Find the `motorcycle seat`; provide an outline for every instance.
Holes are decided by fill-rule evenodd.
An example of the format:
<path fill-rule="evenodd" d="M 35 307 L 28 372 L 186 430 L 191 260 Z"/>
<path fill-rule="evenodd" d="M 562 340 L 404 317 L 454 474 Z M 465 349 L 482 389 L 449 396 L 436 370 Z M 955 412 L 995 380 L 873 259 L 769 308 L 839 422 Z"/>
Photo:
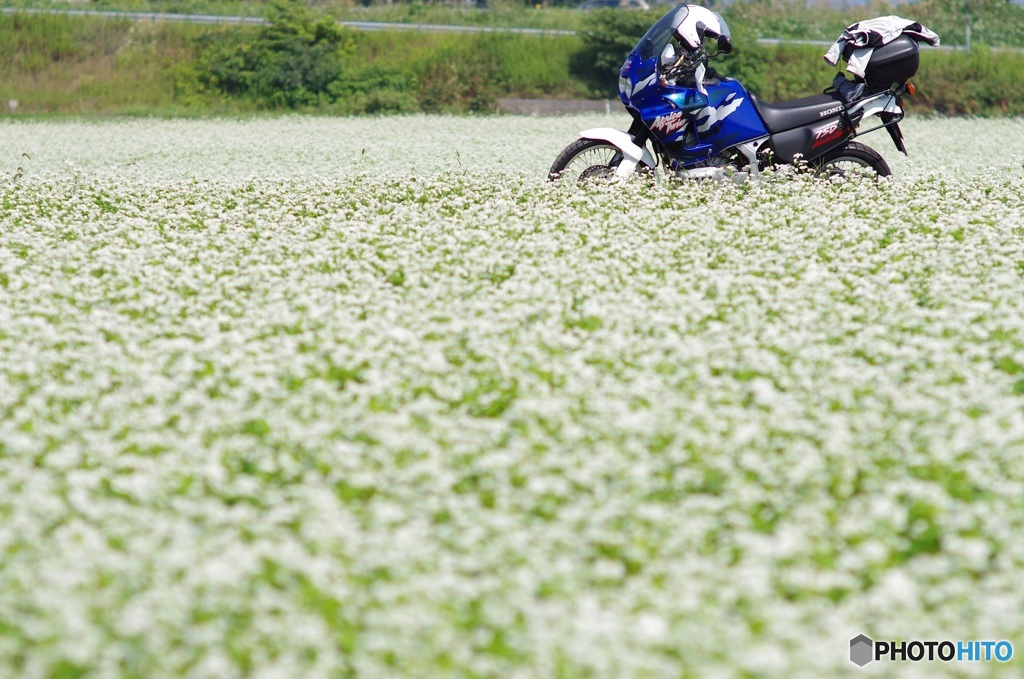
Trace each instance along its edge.
<path fill-rule="evenodd" d="M 842 98 L 836 93 L 820 94 L 778 103 L 768 103 L 751 93 L 750 98 L 770 133 L 777 133 L 805 126 L 837 115 L 842 109 Z"/>

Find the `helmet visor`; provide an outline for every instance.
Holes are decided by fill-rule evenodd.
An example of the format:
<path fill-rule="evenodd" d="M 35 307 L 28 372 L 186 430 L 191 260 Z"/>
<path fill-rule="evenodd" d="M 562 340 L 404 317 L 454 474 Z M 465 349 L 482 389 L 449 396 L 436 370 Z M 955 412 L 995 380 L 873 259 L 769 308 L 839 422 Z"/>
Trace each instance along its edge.
<path fill-rule="evenodd" d="M 709 40 L 705 39 L 705 46 L 709 53 L 730 53 L 732 49 L 731 34 L 729 27 L 718 11 L 713 13 L 718 20 L 720 28 L 718 36 L 714 36 L 713 45 L 708 45 Z"/>

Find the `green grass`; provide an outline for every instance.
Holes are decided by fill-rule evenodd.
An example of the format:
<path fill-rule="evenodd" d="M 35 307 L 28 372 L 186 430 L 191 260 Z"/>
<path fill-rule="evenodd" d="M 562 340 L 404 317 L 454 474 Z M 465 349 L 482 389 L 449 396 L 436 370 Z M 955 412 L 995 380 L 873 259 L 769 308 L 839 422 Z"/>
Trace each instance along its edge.
<path fill-rule="evenodd" d="M 574 36 L 536 36 L 501 34 L 458 35 L 442 33 L 417 34 L 413 41 L 406 33 L 368 32 L 353 35 L 358 45 L 351 61 L 353 65 L 365 61 L 393 67 L 404 67 L 421 74 L 433 65 L 471 64 L 490 59 L 495 65 L 496 84 L 509 96 L 549 96 L 559 98 L 583 97 L 588 94 L 584 86 L 571 76 L 572 58 L 582 48 L 583 40 Z M 402 47 L 395 48 L 399 40 Z"/>
<path fill-rule="evenodd" d="M 0 101 L 18 100 L 20 115 L 211 115 L 248 113 L 260 109 L 258 102 L 195 89 L 193 68 L 203 40 L 225 33 L 256 30 L 250 27 L 197 25 L 64 16 L 0 14 Z M 498 34 L 351 32 L 354 49 L 348 60 L 350 95 L 320 112 L 338 113 L 429 110 L 444 111 L 492 110 L 500 97 L 614 98 L 614 68 L 595 78 L 593 41 L 577 36 L 529 36 Z M 1021 8 L 983 4 L 976 12 L 975 48 L 971 54 L 925 51 L 916 81 L 921 95 L 911 100 L 911 107 L 951 114 L 1024 115 L 1024 54 L 990 53 L 982 43 L 987 30 L 992 45 L 1018 40 Z M 778 101 L 817 92 L 830 83 L 834 70 L 823 64 L 821 47 L 756 45 L 756 35 L 807 37 L 835 33 L 850 17 L 848 12 L 813 10 L 802 13 L 787 12 L 784 5 L 742 4 L 729 8 L 737 45 L 736 54 L 720 63 L 721 69 L 764 98 Z M 396 5 L 365 10 L 394 14 L 370 17 L 452 23 L 459 17 L 557 16 L 560 11 L 576 20 L 586 13 L 563 10 L 530 10 L 503 5 L 491 12 L 459 10 L 423 5 Z M 166 3 L 145 6 L 126 4 L 123 8 L 210 12 L 217 8 Z M 936 4 L 915 5 L 921 16 L 934 14 L 936 21 L 953 21 L 954 15 L 943 15 Z M 234 3 L 223 8 L 254 13 L 258 4 Z M 1003 18 L 996 32 L 987 12 Z M 604 61 L 618 62 L 617 53 Z M 89 7 L 108 7 L 99 1 Z"/>
<path fill-rule="evenodd" d="M 178 112 L 174 90 L 174 65 L 193 59 L 196 53 L 196 38 L 212 30 L 202 26 L 48 16 L 0 15 L 0 98 L 19 100 L 19 112 L 40 114 L 53 112 L 83 114 Z"/>
<path fill-rule="evenodd" d="M 963 3 L 944 0 L 925 0 L 912 5 L 875 2 L 872 6 L 836 7 L 820 2 L 809 7 L 795 0 L 768 0 L 757 2 L 737 2 L 720 9 L 733 28 L 744 26 L 758 37 L 831 40 L 848 24 L 872 16 L 898 14 L 920 21 L 940 34 L 946 45 L 963 45 L 965 37 Z M 532 6 L 512 0 L 490 0 L 488 9 L 452 7 L 436 2 L 414 2 L 376 3 L 369 7 L 342 0 L 314 0 L 313 5 L 343 20 L 516 27 L 577 30 L 587 30 L 588 13 L 574 9 L 577 2 L 569 2 L 564 6 Z M 1005 47 L 1024 47 L 1024 7 L 999 0 L 971 0 L 973 43 Z M 89 9 L 177 13 L 202 13 L 224 15 L 261 16 L 267 3 L 244 0 L 97 0 L 88 4 Z M 83 9 L 82 3 L 38 0 L 0 0 L 0 6 L 17 7 Z M 652 20 L 665 10 L 660 8 L 649 12 Z"/>
<path fill-rule="evenodd" d="M 585 14 L 572 7 L 533 7 L 509 0 L 489 1 L 489 9 L 463 8 L 423 2 L 384 4 L 364 7 L 357 3 L 330 0 L 311 3 L 311 6 L 327 11 L 341 20 L 517 27 L 568 30 L 582 29 Z M 262 16 L 266 3 L 249 1 L 185 0 L 154 1 L 148 0 L 97 0 L 88 4 L 87 9 L 145 12 L 190 13 L 237 16 Z M 83 6 L 78 2 L 49 2 L 37 0 L 2 0 L 0 6 L 82 10 Z"/>
<path fill-rule="evenodd" d="M 233 99 L 211 92 L 182 94 L 178 86 L 197 57 L 200 39 L 223 32 L 256 31 L 247 27 L 231 27 L 41 15 L 0 15 L 0 98 L 19 100 L 19 114 L 182 114 L 241 113 L 254 110 L 255 104 L 244 99 Z M 555 97 L 583 97 L 589 92 L 570 73 L 570 60 L 579 49 L 580 39 L 572 36 L 544 37 L 481 34 L 472 36 L 432 33 L 411 37 L 407 34 L 353 32 L 356 49 L 346 64 L 356 79 L 369 68 L 408 76 L 403 79 L 414 111 L 423 93 L 453 68 L 456 76 L 476 68 L 489 92 L 496 96 Z M 396 39 L 406 41 L 403 49 L 395 50 Z M 483 58 L 487 71 L 478 70 Z"/>

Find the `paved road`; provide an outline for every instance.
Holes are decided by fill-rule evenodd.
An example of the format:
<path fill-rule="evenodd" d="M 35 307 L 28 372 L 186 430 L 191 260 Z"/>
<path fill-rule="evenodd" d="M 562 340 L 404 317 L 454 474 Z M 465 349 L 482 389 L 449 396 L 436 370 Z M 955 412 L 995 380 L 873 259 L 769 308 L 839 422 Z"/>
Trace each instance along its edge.
<path fill-rule="evenodd" d="M 627 114 L 618 100 L 579 100 L 541 99 L 498 99 L 498 108 L 507 113 L 526 115 L 558 115 L 582 113 L 603 113 L 609 115 L 613 113 L 620 113 L 624 116 Z"/>

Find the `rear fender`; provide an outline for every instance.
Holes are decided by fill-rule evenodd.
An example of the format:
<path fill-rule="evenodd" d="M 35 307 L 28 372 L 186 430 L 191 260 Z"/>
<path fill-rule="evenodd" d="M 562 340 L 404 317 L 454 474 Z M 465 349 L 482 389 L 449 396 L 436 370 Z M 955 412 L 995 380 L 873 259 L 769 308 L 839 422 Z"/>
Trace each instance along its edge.
<path fill-rule="evenodd" d="M 616 170 L 616 176 L 628 176 L 633 173 L 637 165 L 641 163 L 648 167 L 655 168 L 655 161 L 648 148 L 637 145 L 633 136 L 623 131 L 610 128 L 594 128 L 579 132 L 580 136 L 584 138 L 608 142 L 618 148 L 623 153 L 623 160 Z"/>
<path fill-rule="evenodd" d="M 902 152 L 904 155 L 908 155 L 903 139 L 903 135 L 898 123 L 899 122 L 891 122 L 891 124 L 887 124 L 886 129 L 898 151 Z M 885 116 L 882 115 L 883 121 L 885 120 Z"/>
<path fill-rule="evenodd" d="M 853 115 L 858 112 L 862 112 L 861 122 L 865 118 L 872 115 L 877 115 L 885 126 L 897 150 L 907 155 L 902 133 L 898 126 L 898 121 L 904 116 L 904 111 L 896 94 L 891 92 L 885 92 L 862 102 L 859 102 L 850 108 L 849 113 Z"/>

